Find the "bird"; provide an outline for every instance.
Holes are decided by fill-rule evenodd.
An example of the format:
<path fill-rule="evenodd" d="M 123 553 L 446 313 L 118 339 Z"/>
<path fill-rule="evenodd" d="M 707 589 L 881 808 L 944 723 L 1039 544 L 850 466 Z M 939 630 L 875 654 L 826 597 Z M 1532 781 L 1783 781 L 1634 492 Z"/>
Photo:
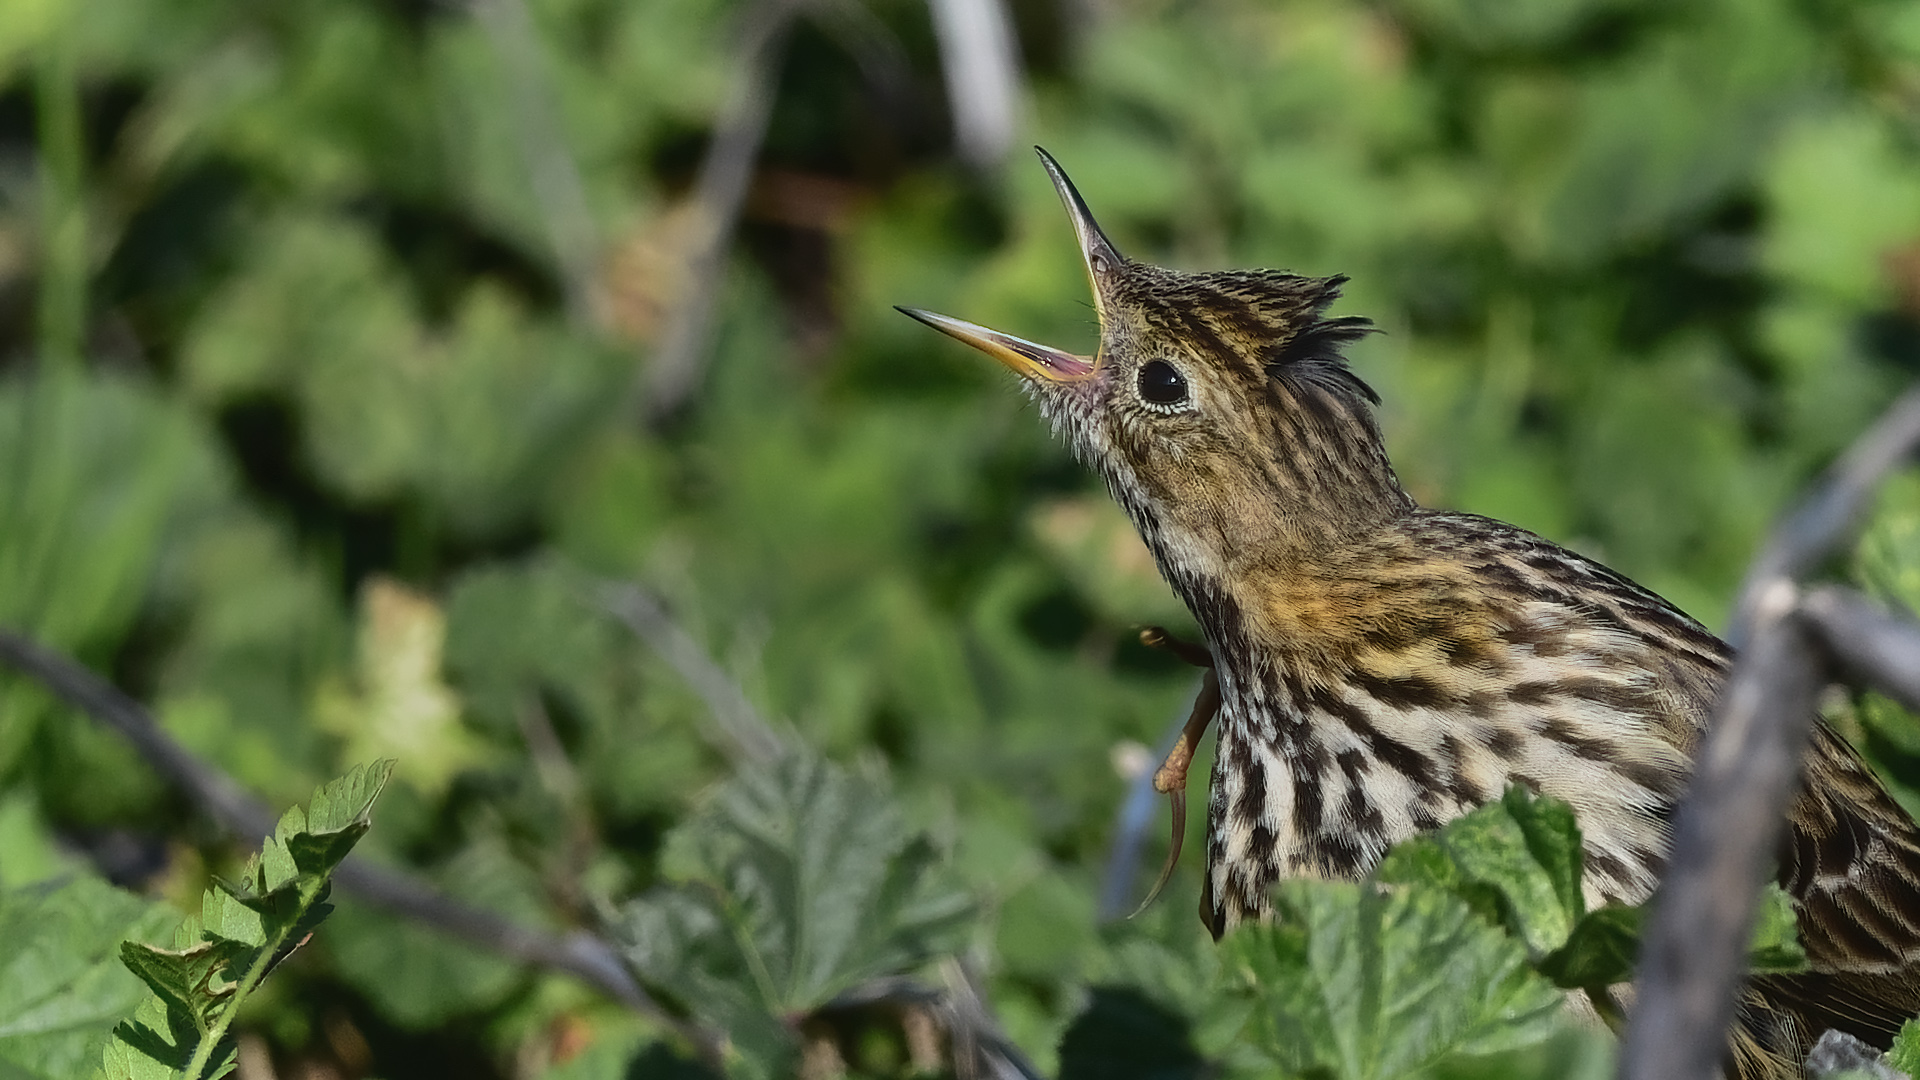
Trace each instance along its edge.
<path fill-rule="evenodd" d="M 1670 844 L 1673 816 L 1734 651 L 1697 621 L 1625 576 L 1523 529 L 1483 516 L 1420 506 L 1396 477 L 1374 411 L 1381 399 L 1348 364 L 1345 349 L 1374 330 L 1367 318 L 1329 314 L 1347 280 L 1272 270 L 1177 271 L 1126 258 L 1106 236 L 1057 160 L 1036 148 L 1070 218 L 1100 324 L 1097 352 L 1082 356 L 928 310 L 899 310 L 995 358 L 1016 373 L 1054 431 L 1101 478 L 1202 630 L 1207 690 L 1155 786 L 1184 788 L 1185 766 L 1217 703 L 1217 745 L 1209 784 L 1202 919 L 1214 936 L 1272 914 L 1268 892 L 1282 878 L 1360 879 L 1393 846 L 1492 801 L 1514 783 L 1572 805 L 1581 829 L 1587 905 L 1638 904 L 1653 894 Z M 1846 741 L 1822 723 L 1814 734 L 1778 861 L 1778 881 L 1792 899 L 1810 971 L 1749 979 L 1729 1042 L 1730 1071 L 1745 1080 L 1797 1077 L 1810 1044 L 1831 1027 L 1885 1047 L 1903 1021 L 1920 1013 L 1920 830 Z"/>

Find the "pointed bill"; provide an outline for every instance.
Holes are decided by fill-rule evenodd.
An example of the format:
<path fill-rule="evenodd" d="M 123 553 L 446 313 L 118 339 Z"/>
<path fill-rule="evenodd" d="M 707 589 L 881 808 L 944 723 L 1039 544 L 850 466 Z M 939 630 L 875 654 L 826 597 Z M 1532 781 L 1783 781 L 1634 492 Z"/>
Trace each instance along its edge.
<path fill-rule="evenodd" d="M 1125 261 L 1101 230 L 1083 199 L 1057 161 L 1045 149 L 1035 146 L 1035 150 L 1041 159 L 1072 222 L 1093 289 L 1095 300 L 1099 303 L 1105 275 L 1123 265 Z"/>
<path fill-rule="evenodd" d="M 1024 377 L 1054 383 L 1074 382 L 1090 377 L 1095 370 L 1093 360 L 958 319 L 924 310 L 896 307 L 903 313 L 986 353 Z"/>

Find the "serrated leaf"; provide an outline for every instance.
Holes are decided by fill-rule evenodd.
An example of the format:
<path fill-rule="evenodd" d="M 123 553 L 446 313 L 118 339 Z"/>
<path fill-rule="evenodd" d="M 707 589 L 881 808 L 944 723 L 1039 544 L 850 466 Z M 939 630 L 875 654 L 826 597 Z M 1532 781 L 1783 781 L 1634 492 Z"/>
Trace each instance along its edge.
<path fill-rule="evenodd" d="M 219 996 L 211 992 L 209 985 L 217 972 L 225 969 L 237 956 L 235 950 L 218 942 L 207 941 L 179 950 L 170 950 L 132 941 L 122 943 L 120 953 L 122 962 L 172 1009 L 177 1009 L 204 1031 L 210 1023 L 211 1014 L 221 1003 Z"/>
<path fill-rule="evenodd" d="M 1541 959 L 1536 966 L 1541 973 L 1563 988 L 1576 989 L 1605 987 L 1629 979 L 1638 953 L 1641 909 L 1635 907 L 1607 906 L 1585 915 L 1575 926 L 1564 945 Z"/>
<path fill-rule="evenodd" d="M 102 1056 L 102 1071 L 108 1080 L 177 1080 L 188 1066 L 203 1032 L 183 1011 L 155 997 L 149 997 L 133 1015 L 114 1029 L 113 1037 Z"/>
<path fill-rule="evenodd" d="M 324 785 L 315 795 L 308 809 L 306 831 L 318 835 L 337 833 L 357 828 L 362 833 L 367 827 L 372 806 L 390 780 L 397 763 L 392 759 L 380 759 L 368 764 L 354 767 L 346 774 Z"/>
<path fill-rule="evenodd" d="M 1537 969 L 1560 986 L 1571 989 L 1605 986 L 1629 980 L 1638 955 L 1643 908 L 1607 906 L 1584 916 L 1563 947 L 1537 961 Z M 1747 961 L 1752 974 L 1790 974 L 1807 970 L 1807 960 L 1797 938 L 1797 920 L 1791 899 L 1777 884 L 1769 882 L 1761 894 Z"/>
<path fill-rule="evenodd" d="M 727 1032 L 730 1052 L 739 1056 L 730 1070 L 767 1078 L 784 1075 L 798 1047 L 792 1031 L 782 1022 L 780 1013 L 766 1002 L 774 991 L 763 969 L 757 968 L 751 943 L 735 934 L 739 927 L 730 919 L 725 899 L 708 894 L 697 886 L 658 888 L 627 908 L 621 932 L 633 964 L 645 977 L 691 1005 L 696 1003 L 701 1018 Z"/>
<path fill-rule="evenodd" d="M 1911 1076 L 1920 1076 L 1920 1020 L 1908 1020 L 1902 1025 L 1886 1055 L 1885 1062 L 1889 1067 Z"/>
<path fill-rule="evenodd" d="M 876 781 L 855 775 L 809 751 L 795 750 L 770 765 L 744 770 L 668 841 L 665 868 L 680 881 L 704 883 L 735 904 L 768 981 L 768 1007 L 786 1011 L 807 1011 L 867 977 L 908 967 L 948 944 L 969 906 L 964 896 L 936 885 L 932 846 L 909 833 L 889 793 Z"/>
<path fill-rule="evenodd" d="M 1539 958 L 1561 947 L 1585 911 L 1581 888 L 1582 858 L 1580 835 L 1572 808 L 1557 800 L 1537 796 L 1515 784 L 1497 801 L 1455 820 L 1436 833 L 1399 845 L 1385 858 L 1373 877 L 1383 882 L 1436 884 L 1458 894 L 1478 911 L 1507 926 L 1525 942 L 1532 957 Z"/>
<path fill-rule="evenodd" d="M 206 933 L 254 947 L 263 946 L 266 941 L 266 931 L 260 913 L 251 907 L 233 891 L 237 887 L 216 878 L 215 887 L 204 892 L 200 919 Z"/>
<path fill-rule="evenodd" d="M 145 986 L 119 962 L 121 940 L 161 937 L 179 916 L 162 905 L 152 904 L 92 877 L 77 877 L 67 881 L 0 892 L 0 1002 L 0 1075 L 61 1080 L 87 1074 L 98 1060 L 114 1023 L 132 1014 L 147 994 Z"/>
<path fill-rule="evenodd" d="M 380 762 L 367 769 L 358 768 L 316 792 L 313 814 L 296 807 L 284 815 L 237 883 L 216 880 L 216 887 L 204 892 L 201 915 L 181 922 L 172 950 L 129 940 L 120 947 L 122 963 L 153 991 L 142 1012 L 114 1029 L 114 1039 L 99 1059 L 110 1080 L 182 1075 L 191 1080 L 207 1080 L 233 1069 L 236 1058 L 227 1031 L 244 998 L 275 965 L 302 942 L 327 912 L 328 875 L 366 830 L 366 812 L 390 772 L 392 762 Z"/>
<path fill-rule="evenodd" d="M 623 933 L 631 957 L 644 976 L 725 1026 L 736 1046 L 754 1058 L 746 1067 L 766 1074 L 778 1069 L 793 1045 L 779 1018 L 813 1011 L 840 992 L 870 977 L 902 971 L 957 943 L 956 934 L 970 908 L 964 896 L 941 885 L 931 844 L 909 833 L 888 791 L 878 781 L 851 773 L 805 749 L 793 748 L 773 763 L 746 767 L 669 839 L 663 866 L 680 884 L 656 890 L 628 906 Z"/>
<path fill-rule="evenodd" d="M 328 874 L 343 860 L 367 830 L 367 822 L 361 821 L 352 823 L 338 830 L 323 833 L 305 832 L 295 835 L 286 841 L 286 851 L 302 875 Z"/>
<path fill-rule="evenodd" d="M 1403 1076 L 1452 1054 L 1490 1053 L 1540 1041 L 1556 1029 L 1562 994 L 1529 969 L 1523 946 L 1477 916 L 1464 900 L 1441 888 L 1421 885 L 1385 891 L 1370 883 L 1284 882 L 1275 893 L 1277 922 L 1233 931 L 1222 944 L 1226 992 L 1256 1002 L 1243 1038 L 1282 1070 L 1348 1080 Z"/>
<path fill-rule="evenodd" d="M 284 842 L 277 837 L 269 837 L 264 841 L 256 863 L 250 864 L 251 882 L 260 895 L 268 895 L 295 884 L 299 877 L 299 868 L 288 851 Z"/>

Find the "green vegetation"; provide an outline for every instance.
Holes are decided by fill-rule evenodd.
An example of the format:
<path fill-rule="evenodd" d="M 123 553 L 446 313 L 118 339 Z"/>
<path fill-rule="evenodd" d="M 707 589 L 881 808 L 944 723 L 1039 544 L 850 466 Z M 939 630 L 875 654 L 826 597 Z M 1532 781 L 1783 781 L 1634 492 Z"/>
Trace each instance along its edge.
<path fill-rule="evenodd" d="M 688 290 L 689 189 L 733 78 L 732 39 L 751 2 L 538 0 L 435 5 L 404 0 L 44 0 L 0 5 L 0 624 L 78 657 L 151 706 L 168 733 L 276 806 L 376 757 L 397 761 L 362 853 L 528 926 L 616 939 L 651 994 L 728 1036 L 719 1064 L 744 1076 L 817 1068 L 877 1077 L 925 1072 L 919 1005 L 844 1003 L 877 975 L 972 972 L 1010 1040 L 1049 1076 L 1190 1075 L 1203 1064 L 1352 1076 L 1604 1075 L 1604 1042 L 1555 1016 L 1556 987 L 1603 984 L 1631 952 L 1632 919 L 1582 908 L 1553 807 L 1503 808 L 1394 855 L 1389 892 L 1289 885 L 1290 924 L 1213 946 L 1196 921 L 1198 839 L 1164 899 L 1134 922 L 1103 923 L 1101 885 L 1129 772 L 1182 714 L 1192 671 L 1136 642 L 1136 624 L 1190 625 L 1117 513 L 993 366 L 890 310 L 920 304 L 1078 350 L 1093 341 L 1084 278 L 1050 186 L 1023 153 L 984 173 L 955 162 L 927 6 L 898 0 L 822 6 L 794 28 L 694 401 L 664 425 L 644 425 L 635 390 Z M 1057 154 L 1123 251 L 1174 266 L 1274 265 L 1353 278 L 1339 312 L 1372 315 L 1384 331 L 1354 348 L 1404 480 L 1422 501 L 1498 515 L 1584 550 L 1716 624 L 1766 523 L 1920 368 L 1920 8 L 1887 0 L 1159 3 L 1013 4 L 1028 84 L 1025 137 Z M 0 1072 L 82 1076 L 146 991 L 117 960 L 122 938 L 152 942 L 220 880 L 247 881 L 241 857 L 119 739 L 12 673 L 0 673 L 0 940 L 49 943 L 0 957 Z M 701 1050 L 579 984 L 336 895 L 337 912 L 229 1017 L 242 1056 L 386 1077 L 697 1075 Z M 604 602 L 613 580 L 640 582 L 774 729 L 778 755 L 746 754 L 680 656 L 637 637 Z M 1920 480 L 1895 484 L 1851 571 L 1883 595 L 1920 607 Z M 1920 806 L 1920 723 L 1870 696 L 1838 719 L 1912 807 Z M 1441 958 L 1483 974 L 1468 992 L 1409 981 Z M 1122 901 L 1145 891 L 1156 848 Z"/>
<path fill-rule="evenodd" d="M 195 1080 L 223 1075 L 236 1064 L 228 1032 L 239 1011 L 272 968 L 304 943 L 333 908 L 325 900 L 331 889 L 330 876 L 369 827 L 370 808 L 392 773 L 392 761 L 382 761 L 370 768 L 357 768 L 318 791 L 306 811 L 297 806 L 284 815 L 258 854 L 248 861 L 237 884 L 215 878 L 215 888 L 206 892 L 200 916 L 187 918 L 175 929 L 171 950 L 129 939 L 120 948 L 121 959 L 154 993 L 117 1029 L 103 1061 L 106 1080 L 146 1080 L 150 1077 Z"/>

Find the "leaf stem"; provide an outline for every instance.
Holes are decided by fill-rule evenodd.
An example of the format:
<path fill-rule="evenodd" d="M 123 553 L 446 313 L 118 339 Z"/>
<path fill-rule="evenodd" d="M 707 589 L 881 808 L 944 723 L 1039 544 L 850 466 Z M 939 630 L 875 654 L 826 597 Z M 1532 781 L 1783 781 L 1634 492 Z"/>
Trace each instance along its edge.
<path fill-rule="evenodd" d="M 246 998 L 265 976 L 291 933 L 327 886 L 330 875 L 323 873 L 314 875 L 299 890 L 300 901 L 292 917 L 286 920 L 282 929 L 270 936 L 258 950 L 243 977 L 233 988 L 226 1006 L 222 1008 L 206 1031 L 182 1075 L 184 1080 L 202 1080 L 211 1061 Z"/>

